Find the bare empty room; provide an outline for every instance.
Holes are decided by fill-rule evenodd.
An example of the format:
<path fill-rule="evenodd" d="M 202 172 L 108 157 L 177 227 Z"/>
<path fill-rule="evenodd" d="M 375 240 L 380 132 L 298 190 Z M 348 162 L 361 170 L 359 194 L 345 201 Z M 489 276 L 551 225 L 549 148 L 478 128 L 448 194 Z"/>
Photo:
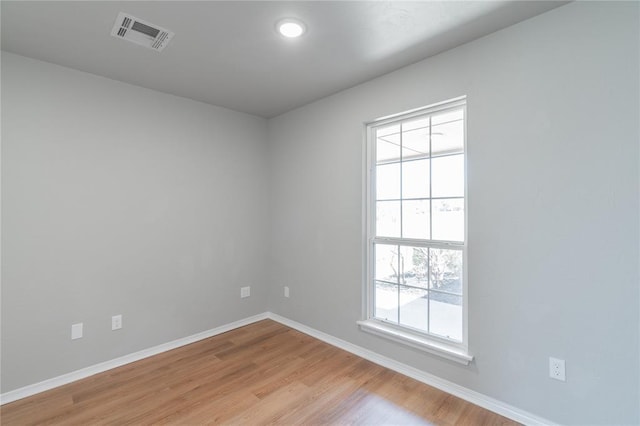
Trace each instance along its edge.
<path fill-rule="evenodd" d="M 640 425 L 640 2 L 625 1 L 1 1 L 1 339 L 0 422 L 5 425 L 57 424 L 410 425 Z"/>

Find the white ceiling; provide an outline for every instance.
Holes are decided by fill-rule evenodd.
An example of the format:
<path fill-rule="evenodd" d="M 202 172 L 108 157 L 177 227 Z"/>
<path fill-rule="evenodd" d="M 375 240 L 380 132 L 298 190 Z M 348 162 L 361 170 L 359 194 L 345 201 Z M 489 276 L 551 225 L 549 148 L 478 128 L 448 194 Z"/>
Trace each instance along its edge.
<path fill-rule="evenodd" d="M 2 49 L 8 51 L 160 91 L 265 117 L 271 117 L 480 37 L 566 3 L 537 1 L 429 1 L 416 2 L 348 1 L 293 1 L 289 2 L 199 1 L 3 1 L 1 5 L 1 23 Z M 161 53 L 111 37 L 110 31 L 120 10 L 175 32 L 175 37 Z M 275 22 L 282 17 L 298 17 L 308 25 L 308 32 L 300 39 L 284 39 L 275 32 Z"/>

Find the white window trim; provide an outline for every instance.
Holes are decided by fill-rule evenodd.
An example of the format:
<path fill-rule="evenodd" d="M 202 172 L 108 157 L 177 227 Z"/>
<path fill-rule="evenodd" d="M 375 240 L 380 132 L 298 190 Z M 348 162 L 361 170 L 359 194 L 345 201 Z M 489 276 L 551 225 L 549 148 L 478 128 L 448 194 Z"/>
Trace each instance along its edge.
<path fill-rule="evenodd" d="M 425 336 L 403 330 L 397 329 L 378 320 L 370 319 L 369 320 L 359 321 L 357 323 L 363 331 L 386 338 L 423 351 L 466 365 L 467 365 L 473 360 L 473 356 L 469 355 L 465 349 L 459 349 L 445 343 L 441 343 L 437 342 L 429 336 Z"/>
<path fill-rule="evenodd" d="M 469 364 L 473 359 L 468 350 L 468 265 L 467 256 L 468 234 L 468 198 L 466 173 L 467 151 L 467 127 L 466 96 L 457 98 L 421 108 L 385 117 L 364 123 L 364 143 L 365 149 L 363 183 L 365 189 L 363 192 L 364 276 L 363 320 L 357 322 L 361 330 L 465 365 Z M 462 247 L 463 257 L 463 317 L 462 321 L 463 331 L 462 342 L 457 342 L 420 332 L 401 326 L 383 321 L 374 317 L 374 311 L 372 291 L 373 273 L 373 263 L 371 257 L 374 237 L 375 185 L 373 181 L 375 161 L 374 157 L 375 151 L 373 129 L 394 122 L 459 107 L 463 108 L 464 114 L 465 186 L 464 190 L 465 210 L 465 230 L 464 243 Z M 450 243 L 444 242 L 436 243 L 445 246 Z M 457 249 L 462 245 L 456 244 Z"/>

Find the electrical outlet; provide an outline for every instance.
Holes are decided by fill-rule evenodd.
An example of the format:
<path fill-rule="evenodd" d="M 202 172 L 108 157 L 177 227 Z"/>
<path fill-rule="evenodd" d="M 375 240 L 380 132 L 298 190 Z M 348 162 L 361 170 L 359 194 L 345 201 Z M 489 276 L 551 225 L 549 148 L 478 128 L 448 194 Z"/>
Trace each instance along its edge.
<path fill-rule="evenodd" d="M 83 323 L 76 323 L 78 324 L 73 324 L 71 327 L 71 339 L 73 340 L 78 339 L 83 337 Z"/>
<path fill-rule="evenodd" d="M 554 379 L 561 381 L 566 381 L 565 370 L 565 360 L 558 359 L 551 357 L 549 359 L 549 376 Z"/>
<path fill-rule="evenodd" d="M 250 286 L 246 286 L 248 287 L 242 287 L 241 289 L 241 293 L 240 297 L 243 298 L 250 297 Z"/>
<path fill-rule="evenodd" d="M 115 330 L 121 329 L 122 327 L 122 315 L 115 315 L 117 316 L 112 316 L 112 331 Z"/>
<path fill-rule="evenodd" d="M 289 298 L 290 296 L 290 291 L 288 286 L 285 286 L 284 289 L 284 297 Z"/>

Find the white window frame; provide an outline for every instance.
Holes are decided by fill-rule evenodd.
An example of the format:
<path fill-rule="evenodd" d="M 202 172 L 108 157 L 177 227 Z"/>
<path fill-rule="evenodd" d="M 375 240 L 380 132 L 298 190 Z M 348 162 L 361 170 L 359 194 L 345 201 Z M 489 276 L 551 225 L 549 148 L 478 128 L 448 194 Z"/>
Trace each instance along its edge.
<path fill-rule="evenodd" d="M 363 313 L 364 320 L 358 321 L 361 330 L 446 358 L 467 365 L 474 359 L 468 352 L 468 264 L 467 260 L 468 220 L 467 161 L 467 118 L 466 97 L 462 96 L 448 101 L 374 120 L 365 124 L 365 138 L 364 217 L 365 273 Z M 377 128 L 426 115 L 430 115 L 452 109 L 463 109 L 464 159 L 465 178 L 464 183 L 464 239 L 463 243 L 435 240 L 379 237 L 375 237 L 376 187 L 376 136 L 375 132 Z M 374 277 L 375 258 L 373 259 L 374 243 L 390 243 L 439 248 L 454 248 L 462 251 L 463 264 L 462 307 L 462 342 L 441 337 L 397 324 L 387 322 L 375 317 L 374 294 L 375 290 Z"/>

